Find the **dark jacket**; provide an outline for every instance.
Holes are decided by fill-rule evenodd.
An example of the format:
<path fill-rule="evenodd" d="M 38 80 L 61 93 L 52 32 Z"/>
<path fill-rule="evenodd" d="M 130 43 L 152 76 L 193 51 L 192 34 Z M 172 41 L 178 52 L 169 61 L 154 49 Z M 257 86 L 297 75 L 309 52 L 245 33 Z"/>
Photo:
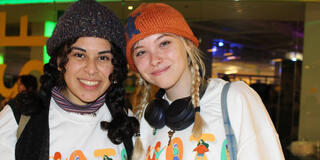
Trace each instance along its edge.
<path fill-rule="evenodd" d="M 48 160 L 49 156 L 49 119 L 48 121 L 49 113 L 49 107 L 48 105 L 44 105 L 45 107 L 41 109 L 39 113 L 31 115 L 31 117 L 24 129 L 20 137 L 17 141 L 15 151 L 16 160 Z M 9 104 L 10 105 L 12 109 L 17 122 L 18 123 L 20 119 L 21 114 L 15 102 L 16 101 L 10 101 Z"/>

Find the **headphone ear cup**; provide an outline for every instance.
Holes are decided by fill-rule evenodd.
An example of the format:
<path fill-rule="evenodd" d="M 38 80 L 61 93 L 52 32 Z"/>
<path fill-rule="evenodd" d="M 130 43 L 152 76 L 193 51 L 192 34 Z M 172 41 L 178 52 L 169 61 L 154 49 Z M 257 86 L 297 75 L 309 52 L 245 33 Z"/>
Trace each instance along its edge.
<path fill-rule="evenodd" d="M 169 107 L 169 103 L 165 100 L 158 98 L 157 98 L 153 100 L 147 105 L 144 116 L 146 120 L 149 124 L 150 125 L 154 128 L 158 129 L 163 128 L 166 123 L 165 124 L 166 118 L 166 114 L 165 116 L 166 111 Z"/>
<path fill-rule="evenodd" d="M 190 103 L 191 98 L 190 97 L 186 97 L 188 98 L 179 99 L 173 102 L 167 110 L 166 113 L 166 124 L 170 129 L 180 131 L 178 130 L 182 130 L 188 127 L 194 122 L 195 116 L 195 111 L 193 106 L 191 102 Z"/>

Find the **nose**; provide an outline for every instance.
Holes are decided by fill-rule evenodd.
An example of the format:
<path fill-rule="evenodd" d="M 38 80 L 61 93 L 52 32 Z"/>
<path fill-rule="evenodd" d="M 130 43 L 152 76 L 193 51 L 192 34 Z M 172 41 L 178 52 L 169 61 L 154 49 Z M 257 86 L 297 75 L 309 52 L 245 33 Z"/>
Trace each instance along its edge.
<path fill-rule="evenodd" d="M 154 52 L 152 53 L 151 54 L 151 64 L 154 66 L 156 66 L 162 62 L 162 58 L 159 54 L 159 53 Z"/>
<path fill-rule="evenodd" d="M 86 63 L 86 65 L 84 69 L 85 69 L 85 71 L 90 75 L 88 76 L 93 76 L 94 74 L 98 72 L 97 63 L 93 60 L 88 60 Z"/>

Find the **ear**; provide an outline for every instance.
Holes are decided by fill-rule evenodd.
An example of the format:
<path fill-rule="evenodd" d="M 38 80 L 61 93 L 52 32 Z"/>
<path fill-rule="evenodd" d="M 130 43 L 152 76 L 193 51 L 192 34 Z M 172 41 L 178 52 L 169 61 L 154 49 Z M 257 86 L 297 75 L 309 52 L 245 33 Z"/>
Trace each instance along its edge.
<path fill-rule="evenodd" d="M 57 66 L 58 66 L 57 70 L 59 71 L 63 70 L 61 69 L 63 68 L 59 67 L 61 60 L 61 58 L 59 56 L 57 59 Z"/>

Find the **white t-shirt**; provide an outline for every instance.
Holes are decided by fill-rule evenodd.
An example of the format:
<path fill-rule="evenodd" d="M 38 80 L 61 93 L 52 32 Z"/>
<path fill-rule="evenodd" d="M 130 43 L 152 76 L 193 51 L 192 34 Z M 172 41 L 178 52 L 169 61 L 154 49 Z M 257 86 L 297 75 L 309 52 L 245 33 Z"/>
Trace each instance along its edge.
<path fill-rule="evenodd" d="M 221 94 L 225 81 L 220 79 L 210 79 L 207 89 L 200 101 L 200 105 L 201 109 L 200 113 L 207 125 L 201 137 L 197 139 L 191 135 L 193 125 L 181 131 L 175 131 L 172 137 L 170 145 L 168 145 L 169 140 L 168 133 L 171 130 L 166 126 L 155 131 L 142 117 L 140 130 L 141 134 L 141 139 L 145 152 L 146 157 L 141 159 L 175 160 L 193 160 L 197 159 L 210 160 L 227 160 L 226 140 L 221 109 Z M 227 98 L 228 108 L 230 120 L 236 137 L 238 151 L 237 156 L 238 160 L 280 160 L 284 159 L 281 147 L 277 133 L 260 98 L 255 91 L 243 82 L 233 82 L 229 90 Z"/>
<path fill-rule="evenodd" d="M 111 142 L 107 136 L 107 131 L 103 131 L 100 127 L 100 123 L 102 120 L 109 121 L 111 120 L 111 115 L 105 103 L 96 113 L 96 115 L 82 115 L 65 111 L 59 107 L 57 105 L 53 99 L 51 99 L 49 113 L 49 131 L 50 135 L 49 160 L 60 158 L 61 160 L 72 159 L 76 160 L 78 158 L 81 160 L 85 159 L 90 160 L 101 160 L 106 156 L 111 159 L 118 160 L 125 159 L 126 153 L 123 144 L 116 145 Z M 15 160 L 15 152 L 16 134 L 18 126 L 12 112 L 11 107 L 7 105 L 0 113 L 0 159 L 7 160 Z"/>

